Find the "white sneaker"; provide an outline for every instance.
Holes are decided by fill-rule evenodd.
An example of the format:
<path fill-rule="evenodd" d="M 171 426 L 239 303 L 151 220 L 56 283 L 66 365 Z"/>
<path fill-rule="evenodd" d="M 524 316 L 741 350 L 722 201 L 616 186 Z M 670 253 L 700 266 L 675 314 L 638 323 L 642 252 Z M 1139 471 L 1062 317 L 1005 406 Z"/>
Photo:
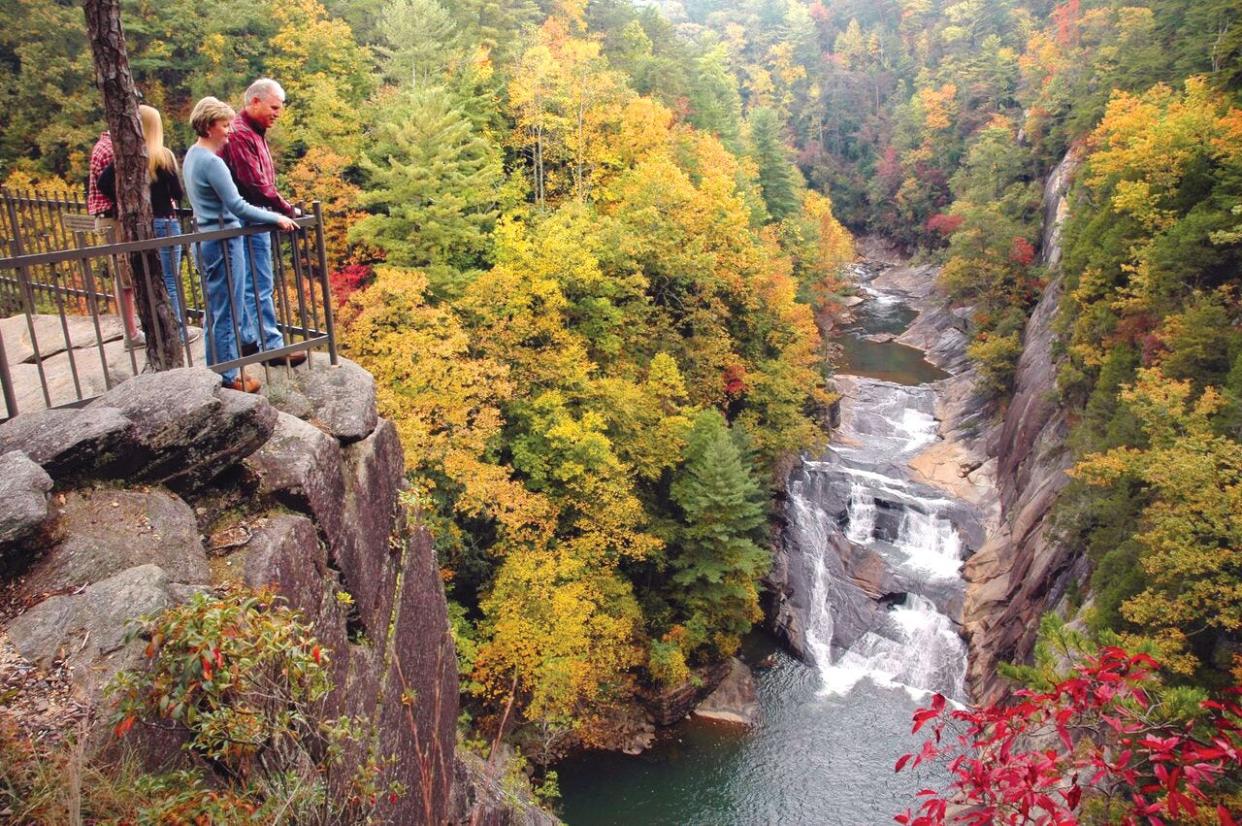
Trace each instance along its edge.
<path fill-rule="evenodd" d="M 146 337 L 144 332 L 140 330 L 132 337 L 126 336 L 125 341 L 125 349 L 130 350 L 146 348 Z"/>

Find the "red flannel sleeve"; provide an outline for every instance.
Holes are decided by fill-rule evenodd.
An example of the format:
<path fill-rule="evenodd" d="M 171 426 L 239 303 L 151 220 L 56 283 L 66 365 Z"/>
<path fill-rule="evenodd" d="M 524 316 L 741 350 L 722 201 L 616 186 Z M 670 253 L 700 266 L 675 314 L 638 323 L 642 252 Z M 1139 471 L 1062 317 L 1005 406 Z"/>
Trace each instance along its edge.
<path fill-rule="evenodd" d="M 250 204 L 279 212 L 289 217 L 294 217 L 294 209 L 275 189 L 274 172 L 269 155 L 259 136 L 249 130 L 238 130 L 232 136 L 221 152 L 221 156 L 229 169 L 241 195 Z"/>

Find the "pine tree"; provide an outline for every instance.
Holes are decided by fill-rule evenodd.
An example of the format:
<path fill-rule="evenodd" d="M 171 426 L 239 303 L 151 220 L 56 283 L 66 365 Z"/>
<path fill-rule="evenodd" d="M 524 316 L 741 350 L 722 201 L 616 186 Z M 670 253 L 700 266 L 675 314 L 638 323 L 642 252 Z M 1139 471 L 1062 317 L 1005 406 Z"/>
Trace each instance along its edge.
<path fill-rule="evenodd" d="M 385 60 L 385 73 L 398 82 L 416 88 L 441 76 L 460 56 L 457 27 L 451 15 L 438 0 L 391 0 L 384 7 L 378 28 L 386 44 L 377 49 Z"/>
<path fill-rule="evenodd" d="M 712 408 L 697 415 L 689 437 L 686 458 L 671 487 L 672 498 L 681 511 L 680 526 L 674 531 L 675 545 L 669 555 L 674 591 L 670 596 L 691 635 L 691 645 L 707 643 L 719 653 L 732 654 L 743 635 L 759 617 L 756 583 L 770 564 L 768 554 L 753 540 L 764 519 L 762 492 L 743 461 L 722 414 Z"/>
<path fill-rule="evenodd" d="M 474 128 L 443 88 L 428 86 L 401 94 L 375 129 L 370 150 L 361 162 L 369 181 L 361 203 L 374 213 L 359 223 L 351 235 L 386 250 L 389 263 L 434 268 L 427 272 L 437 293 L 454 293 L 454 283 L 460 272 L 484 263 L 496 214 L 496 191 L 502 176 L 499 154 Z"/>
<path fill-rule="evenodd" d="M 751 154 L 759 169 L 759 181 L 764 201 L 772 219 L 778 221 L 798 209 L 800 202 L 799 190 L 801 186 L 800 174 L 790 160 L 788 151 L 781 136 L 781 123 L 775 112 L 764 108 L 753 111 L 750 120 Z"/>

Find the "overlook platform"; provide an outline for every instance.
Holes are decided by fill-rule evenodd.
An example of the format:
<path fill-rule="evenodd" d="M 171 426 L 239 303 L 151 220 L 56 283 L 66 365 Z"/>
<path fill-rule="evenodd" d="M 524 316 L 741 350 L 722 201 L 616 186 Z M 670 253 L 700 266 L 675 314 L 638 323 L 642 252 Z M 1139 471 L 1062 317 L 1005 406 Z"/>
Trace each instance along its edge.
<path fill-rule="evenodd" d="M 269 386 L 273 373 L 289 367 L 268 367 L 262 362 L 299 352 L 326 351 L 326 363 L 337 364 L 334 324 L 323 236 L 323 217 L 319 203 L 310 206 L 293 233 L 276 232 L 267 227 L 242 227 L 202 231 L 183 213 L 181 235 L 118 244 L 110 235 L 97 232 L 81 201 L 70 197 L 2 190 L 0 198 L 0 350 L 0 422 L 31 411 L 83 404 L 131 377 L 149 370 L 148 359 L 163 366 L 205 366 L 206 287 L 198 261 L 202 243 L 241 237 L 247 246 L 261 239 L 271 244 L 274 286 L 271 297 L 284 346 L 209 366 L 217 372 L 250 365 L 247 375 Z M 172 356 L 171 331 L 146 331 L 146 346 L 126 346 L 121 281 L 142 283 L 148 295 L 165 288 L 160 253 L 177 251 L 174 306 L 182 308 L 177 323 L 192 340 L 177 359 Z M 224 267 L 228 282 L 253 277 L 245 260 L 232 261 L 226 253 Z M 241 339 L 238 323 L 243 308 L 233 308 L 235 341 Z"/>

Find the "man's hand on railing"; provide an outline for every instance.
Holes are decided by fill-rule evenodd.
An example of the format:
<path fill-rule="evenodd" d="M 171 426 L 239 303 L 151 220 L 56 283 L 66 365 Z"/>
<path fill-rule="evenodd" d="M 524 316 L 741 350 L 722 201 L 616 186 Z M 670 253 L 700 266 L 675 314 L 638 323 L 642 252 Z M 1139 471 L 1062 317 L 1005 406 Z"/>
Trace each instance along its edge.
<path fill-rule="evenodd" d="M 277 222 L 278 227 L 283 231 L 288 232 L 296 231 L 298 227 L 294 220 L 284 216 L 281 216 Z"/>

